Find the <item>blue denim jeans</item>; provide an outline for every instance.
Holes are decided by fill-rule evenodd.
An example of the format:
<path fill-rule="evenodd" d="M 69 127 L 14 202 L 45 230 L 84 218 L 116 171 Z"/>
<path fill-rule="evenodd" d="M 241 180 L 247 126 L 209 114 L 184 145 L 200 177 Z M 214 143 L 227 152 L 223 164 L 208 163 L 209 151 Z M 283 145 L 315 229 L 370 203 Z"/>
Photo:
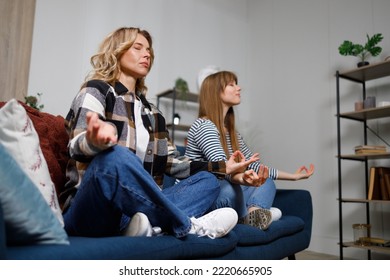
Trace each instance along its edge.
<path fill-rule="evenodd" d="M 233 184 L 226 180 L 221 180 L 220 185 L 221 189 L 218 197 L 212 205 L 211 209 L 215 209 L 225 207 L 230 207 L 236 210 L 237 213 L 240 219 L 241 218 L 247 215 L 247 209 L 253 206 L 268 209 L 270 209 L 273 203 L 276 193 L 276 187 L 272 179 L 268 178 L 264 184 L 259 187 L 242 186 L 237 184 Z"/>
<path fill-rule="evenodd" d="M 152 225 L 160 227 L 165 231 L 179 237 L 185 236 L 191 228 L 190 217 L 203 215 L 211 206 L 219 193 L 219 183 L 216 177 L 208 172 L 200 172 L 171 187 L 161 190 L 152 177 L 144 168 L 139 158 L 127 148 L 119 146 L 114 147 L 98 154 L 88 166 L 78 190 L 69 208 L 64 214 L 65 229 L 70 235 L 93 236 L 110 236 L 119 234 L 127 217 L 131 217 L 137 212 L 142 212 L 147 215 Z"/>

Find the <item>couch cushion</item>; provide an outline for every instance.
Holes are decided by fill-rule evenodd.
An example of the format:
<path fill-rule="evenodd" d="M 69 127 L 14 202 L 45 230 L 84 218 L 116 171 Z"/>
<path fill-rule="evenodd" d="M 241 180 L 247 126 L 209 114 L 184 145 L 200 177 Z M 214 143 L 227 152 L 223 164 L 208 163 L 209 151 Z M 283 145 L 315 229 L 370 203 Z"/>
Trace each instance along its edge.
<path fill-rule="evenodd" d="M 181 239 L 181 244 L 180 248 L 181 252 L 181 259 L 197 259 L 201 258 L 204 259 L 218 257 L 227 253 L 233 250 L 237 245 L 238 240 L 238 236 L 234 232 L 230 232 L 230 233 L 222 238 L 212 239 L 205 237 L 199 237 L 196 235 L 188 235 L 184 238 Z"/>
<path fill-rule="evenodd" d="M 205 237 L 198 237 L 194 235 L 189 235 L 183 239 L 179 239 L 169 235 L 154 237 L 129 237 L 123 236 L 98 238 L 76 237 L 69 237 L 70 242 L 70 246 L 53 245 L 14 247 L 7 248 L 7 259 L 20 259 L 24 260 L 31 259 L 37 260 L 60 259 L 68 259 L 75 260 L 79 259 L 96 260 L 107 260 L 111 259 L 116 260 L 129 259 L 138 260 L 163 259 L 186 259 L 215 258 L 223 255 L 234 249 L 237 243 L 237 236 L 234 234 L 228 234 L 222 238 L 216 239 L 212 239 Z"/>
<path fill-rule="evenodd" d="M 280 260 L 293 255 L 299 252 L 308 248 L 310 241 L 310 237 L 305 230 L 299 232 L 292 235 L 284 236 L 272 242 L 265 244 L 255 245 L 249 246 L 239 245 L 232 251 L 218 259 L 243 260 Z"/>
<path fill-rule="evenodd" d="M 300 218 L 295 216 L 291 216 L 285 215 L 279 221 L 274 221 L 266 231 L 264 231 L 248 225 L 238 224 L 233 230 L 239 238 L 238 242 L 239 246 L 250 246 L 270 243 L 275 240 L 279 239 L 281 237 L 291 235 L 301 231 L 304 229 L 304 221 Z"/>
<path fill-rule="evenodd" d="M 68 238 L 61 224 L 46 202 L 41 193 L 30 178 L 0 142 L 0 203 L 3 211 L 6 236 L 8 245 L 43 244 L 68 244 Z"/>

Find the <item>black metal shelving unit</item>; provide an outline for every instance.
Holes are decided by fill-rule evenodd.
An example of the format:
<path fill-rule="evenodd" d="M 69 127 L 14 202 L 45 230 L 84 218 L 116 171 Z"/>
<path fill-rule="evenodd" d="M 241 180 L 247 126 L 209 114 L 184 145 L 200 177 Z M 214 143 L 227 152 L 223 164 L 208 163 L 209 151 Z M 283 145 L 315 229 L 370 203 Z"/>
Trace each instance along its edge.
<path fill-rule="evenodd" d="M 382 252 L 390 253 L 390 248 L 386 248 L 374 246 L 358 246 L 351 242 L 344 242 L 343 231 L 343 203 L 360 203 L 365 205 L 366 209 L 366 223 L 370 225 L 370 203 L 390 203 L 390 201 L 378 200 L 367 200 L 369 175 L 368 161 L 375 159 L 385 159 L 390 158 L 390 153 L 372 154 L 359 155 L 355 154 L 341 154 L 342 141 L 341 136 L 341 119 L 344 119 L 361 122 L 363 126 L 363 131 L 364 145 L 367 145 L 367 131 L 368 133 L 367 121 L 381 118 L 390 117 L 390 106 L 365 109 L 361 111 L 357 111 L 342 113 L 340 111 L 340 99 L 341 95 L 340 88 L 340 80 L 346 80 L 361 84 L 362 90 L 362 95 L 363 101 L 366 97 L 366 83 L 370 81 L 390 76 L 390 61 L 386 61 L 343 72 L 336 71 L 336 85 L 337 89 L 336 93 L 337 107 L 337 149 L 338 171 L 338 190 L 339 212 L 339 235 L 340 259 L 344 259 L 343 252 L 344 248 L 349 247 L 359 248 L 367 250 L 367 258 L 371 260 L 371 251 L 375 250 Z M 365 184 L 366 198 L 362 199 L 352 199 L 343 197 L 343 185 L 342 160 L 353 160 L 363 162 L 365 169 Z"/>
<path fill-rule="evenodd" d="M 197 103 L 199 98 L 199 95 L 194 93 L 188 92 L 185 93 L 179 92 L 173 88 L 157 94 L 157 107 L 160 108 L 160 99 L 164 98 L 169 99 L 171 100 L 172 104 L 172 114 L 171 123 L 168 123 L 167 126 L 171 131 L 171 136 L 170 134 L 173 144 L 175 140 L 175 131 L 188 131 L 190 127 L 189 125 L 178 124 L 174 124 L 174 119 L 175 115 L 177 112 L 176 105 L 176 101 L 181 101 Z"/>

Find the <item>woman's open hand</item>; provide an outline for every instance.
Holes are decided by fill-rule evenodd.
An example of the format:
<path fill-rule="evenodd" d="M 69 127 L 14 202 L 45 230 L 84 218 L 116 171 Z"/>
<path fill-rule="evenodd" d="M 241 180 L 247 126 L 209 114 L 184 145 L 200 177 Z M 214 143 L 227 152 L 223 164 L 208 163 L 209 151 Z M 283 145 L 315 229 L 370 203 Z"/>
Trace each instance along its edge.
<path fill-rule="evenodd" d="M 114 126 L 99 119 L 98 114 L 94 112 L 88 112 L 86 116 L 87 118 L 87 127 L 86 138 L 88 143 L 103 150 L 117 143 L 117 132 L 115 126 Z"/>

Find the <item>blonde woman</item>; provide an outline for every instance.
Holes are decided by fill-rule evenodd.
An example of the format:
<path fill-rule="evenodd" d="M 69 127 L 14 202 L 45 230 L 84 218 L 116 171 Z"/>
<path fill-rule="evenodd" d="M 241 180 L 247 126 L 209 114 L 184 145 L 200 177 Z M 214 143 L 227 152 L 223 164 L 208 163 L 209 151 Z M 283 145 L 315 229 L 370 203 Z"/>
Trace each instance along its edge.
<path fill-rule="evenodd" d="M 225 160 L 231 155 L 233 151 L 240 150 L 245 158 L 251 158 L 253 154 L 238 131 L 235 126 L 234 106 L 240 104 L 240 88 L 237 83 L 237 76 L 231 71 L 220 71 L 206 77 L 201 85 L 199 100 L 199 111 L 198 118 L 192 125 L 188 133 L 188 142 L 185 155 L 193 160 L 208 160 L 212 161 Z M 221 183 L 221 192 L 213 206 L 214 208 L 225 207 L 231 207 L 236 210 L 241 222 L 266 230 L 274 220 L 278 219 L 282 216 L 281 210 L 271 207 L 277 190 L 273 180 L 299 180 L 309 178 L 314 172 L 313 164 L 308 168 L 302 166 L 294 174 L 268 167 L 258 160 L 249 164 L 248 169 L 255 171 L 260 179 L 258 184 L 247 184 L 240 177 L 239 173 L 232 176 L 227 176 Z"/>

